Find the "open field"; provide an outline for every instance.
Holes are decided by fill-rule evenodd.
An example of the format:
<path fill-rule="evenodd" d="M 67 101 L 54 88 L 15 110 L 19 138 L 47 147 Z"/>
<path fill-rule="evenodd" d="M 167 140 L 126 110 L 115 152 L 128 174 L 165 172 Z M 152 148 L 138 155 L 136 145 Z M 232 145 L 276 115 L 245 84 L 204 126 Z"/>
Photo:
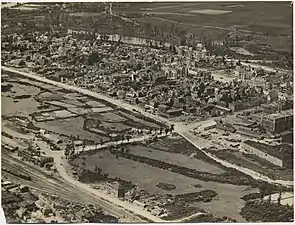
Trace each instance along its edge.
<path fill-rule="evenodd" d="M 37 126 L 46 130 L 52 131 L 58 133 L 64 134 L 70 136 L 72 135 L 76 137 L 79 135 L 80 140 L 81 139 L 85 139 L 85 138 L 99 142 L 101 140 L 99 139 L 108 140 L 108 138 L 87 131 L 83 130 L 84 118 L 80 117 L 75 117 L 77 118 L 71 118 L 60 120 L 41 122 L 36 123 L 36 127 Z"/>
<path fill-rule="evenodd" d="M 2 115 L 10 115 L 17 114 L 28 115 L 31 113 L 38 111 L 38 108 L 37 108 L 39 104 L 34 101 L 35 100 L 29 99 L 25 99 L 20 102 L 14 102 L 14 100 L 8 97 L 2 96 L 1 101 L 2 99 L 1 104 L 2 109 L 1 111 Z"/>
<path fill-rule="evenodd" d="M 224 170 L 208 163 L 203 161 L 196 158 L 191 158 L 182 154 L 176 153 L 170 153 L 149 147 L 144 146 L 140 145 L 133 145 L 129 147 L 131 153 L 142 156 L 162 161 L 181 166 L 184 166 L 192 169 L 199 170 L 204 172 L 213 173 L 219 174 L 225 172 Z"/>
<path fill-rule="evenodd" d="M 100 151 L 90 155 L 85 154 L 85 169 L 92 170 L 97 166 L 102 169 L 102 171 L 108 173 L 109 178 L 119 177 L 126 181 L 130 181 L 134 184 L 138 185 L 139 188 L 144 190 L 151 194 L 156 194 L 161 195 L 170 194 L 174 195 L 176 194 L 189 193 L 204 190 L 214 190 L 219 194 L 211 203 L 202 203 L 202 207 L 219 216 L 229 215 L 233 218 L 235 218 L 240 221 L 244 221 L 239 215 L 239 210 L 244 206 L 244 201 L 240 199 L 245 194 L 254 192 L 256 190 L 248 186 L 243 185 L 237 186 L 239 185 L 222 184 L 217 182 L 207 182 L 187 177 L 183 175 L 175 173 L 128 159 L 120 157 L 118 159 L 108 151 Z M 161 189 L 156 185 L 161 182 L 175 185 L 176 189 L 169 191 Z M 78 165 L 82 168 L 82 155 L 72 161 L 72 163 Z M 137 150 L 135 145 L 132 151 L 140 152 L 142 150 Z M 226 203 L 229 207 L 219 207 Z M 205 169 L 200 164 L 199 168 Z M 159 160 L 161 160 L 161 154 L 159 154 Z M 197 184 L 199 187 L 192 186 Z M 195 206 L 200 207 L 199 203 Z M 199 161 L 204 164 L 206 162 Z"/>
<path fill-rule="evenodd" d="M 38 94 L 41 90 L 35 87 L 31 86 L 26 86 L 21 84 L 15 83 L 11 83 L 13 86 L 9 92 L 2 92 L 1 98 L 2 102 L 1 100 L 2 112 L 1 110 L 2 115 L 21 114 L 28 115 L 31 113 L 38 111 L 38 109 L 39 103 L 37 102 L 33 99 L 34 95 Z M 28 96 L 24 99 L 17 99 L 17 96 Z M 2 85 L 4 84 L 3 82 Z"/>

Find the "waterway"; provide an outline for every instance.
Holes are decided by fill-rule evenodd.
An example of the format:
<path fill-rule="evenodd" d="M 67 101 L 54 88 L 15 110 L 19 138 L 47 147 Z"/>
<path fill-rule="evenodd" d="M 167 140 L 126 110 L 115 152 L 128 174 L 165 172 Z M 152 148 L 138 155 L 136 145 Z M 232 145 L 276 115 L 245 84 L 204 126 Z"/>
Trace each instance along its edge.
<path fill-rule="evenodd" d="M 158 45 L 156 46 L 162 47 L 163 45 L 163 43 L 159 41 L 155 40 L 142 38 L 136 37 L 132 37 L 124 36 L 117 34 L 107 34 L 108 38 L 108 40 L 115 42 L 121 41 L 122 42 L 125 44 L 137 45 L 144 46 L 150 46 L 150 42 L 154 46 Z M 78 31 L 68 30 L 68 33 L 79 34 L 87 34 L 87 32 L 83 31 Z M 165 48 L 169 48 L 171 44 L 167 42 L 164 42 L 164 46 Z M 97 38 L 99 38 L 103 35 L 96 33 Z"/>

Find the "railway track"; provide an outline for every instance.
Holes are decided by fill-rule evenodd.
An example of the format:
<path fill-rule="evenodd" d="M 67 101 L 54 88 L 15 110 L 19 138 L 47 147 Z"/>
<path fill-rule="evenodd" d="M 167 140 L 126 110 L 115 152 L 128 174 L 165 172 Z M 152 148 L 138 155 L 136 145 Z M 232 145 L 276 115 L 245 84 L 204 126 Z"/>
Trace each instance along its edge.
<path fill-rule="evenodd" d="M 123 217 L 128 218 L 128 221 L 137 222 L 147 222 L 147 221 L 125 210 L 99 198 L 91 193 L 86 192 L 79 189 L 73 186 L 61 178 L 57 177 L 51 177 L 39 168 L 29 164 L 23 162 L 13 157 L 6 154 L 2 154 L 2 167 L 3 167 L 15 172 L 20 170 L 24 174 L 28 174 L 32 177 L 32 181 L 25 180 L 8 172 L 2 171 L 4 177 L 10 178 L 13 182 L 20 184 L 24 184 L 31 188 L 36 190 L 42 193 L 51 195 L 67 200 L 74 202 L 79 202 L 85 204 L 91 204 L 100 206 L 105 212 L 110 214 L 119 218 L 123 216 Z"/>

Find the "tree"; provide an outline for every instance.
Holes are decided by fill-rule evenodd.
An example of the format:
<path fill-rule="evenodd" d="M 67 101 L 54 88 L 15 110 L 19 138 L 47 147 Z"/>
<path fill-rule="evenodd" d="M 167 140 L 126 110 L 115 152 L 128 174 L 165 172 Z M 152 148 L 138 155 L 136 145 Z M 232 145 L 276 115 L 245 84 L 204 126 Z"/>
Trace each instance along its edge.
<path fill-rule="evenodd" d="M 170 127 L 170 132 L 172 133 L 174 130 L 174 125 L 173 123 Z"/>
<path fill-rule="evenodd" d="M 84 162 L 86 161 L 82 161 L 82 165 L 85 170 L 86 163 Z"/>
<path fill-rule="evenodd" d="M 268 194 L 270 194 L 269 188 L 268 185 L 269 184 L 263 183 L 262 184 L 261 183 L 259 187 L 261 195 L 261 199 L 262 199 Z"/>
<path fill-rule="evenodd" d="M 126 137 L 127 142 L 129 143 L 130 139 L 130 136 L 128 134 Z"/>
<path fill-rule="evenodd" d="M 121 153 L 124 153 L 125 150 L 124 147 L 121 147 L 120 149 Z"/>
<path fill-rule="evenodd" d="M 170 128 L 165 128 L 165 132 L 167 136 L 168 135 L 169 129 Z"/>
<path fill-rule="evenodd" d="M 136 104 L 138 105 L 140 102 L 138 98 L 136 98 L 135 101 Z"/>
<path fill-rule="evenodd" d="M 98 174 L 99 175 L 101 175 L 102 169 L 100 168 L 96 165 L 94 169 L 94 172 Z"/>
<path fill-rule="evenodd" d="M 88 64 L 91 65 L 95 64 L 96 63 L 101 61 L 100 55 L 96 52 L 93 52 L 89 55 L 88 60 Z"/>
<path fill-rule="evenodd" d="M 278 200 L 277 201 L 279 207 L 281 204 L 282 191 L 281 193 L 281 190 L 279 193 Z"/>

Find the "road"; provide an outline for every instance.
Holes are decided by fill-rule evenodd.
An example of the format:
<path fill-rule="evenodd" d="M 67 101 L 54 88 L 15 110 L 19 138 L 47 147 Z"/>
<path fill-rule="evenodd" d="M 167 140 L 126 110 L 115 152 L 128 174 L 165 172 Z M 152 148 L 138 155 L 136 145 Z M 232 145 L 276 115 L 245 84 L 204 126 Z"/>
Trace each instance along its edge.
<path fill-rule="evenodd" d="M 293 187 L 293 181 L 277 180 L 270 179 L 270 178 L 264 175 L 247 168 L 242 167 L 229 162 L 224 160 L 220 159 L 212 154 L 209 153 L 204 150 L 204 145 L 208 142 L 205 142 L 205 139 L 198 137 L 187 131 L 179 130 L 178 133 L 188 141 L 195 146 L 201 150 L 202 152 L 215 161 L 228 168 L 233 168 L 243 173 L 252 177 L 253 179 L 258 180 L 264 181 L 268 183 L 277 184 L 289 187 Z"/>
<path fill-rule="evenodd" d="M 84 148 L 82 147 L 75 148 L 75 153 L 85 152 L 86 151 L 97 150 L 112 146 L 118 146 L 124 144 L 132 143 L 137 142 L 141 142 L 149 139 L 153 136 L 151 135 L 140 136 L 142 137 L 131 138 L 131 139 L 127 141 L 128 140 L 118 141 L 113 141 L 105 143 L 102 145 L 86 145 Z M 169 136 L 165 134 L 163 134 L 159 135 L 158 133 L 157 137 L 159 138 Z"/>
<path fill-rule="evenodd" d="M 100 93 L 95 93 L 91 91 L 78 87 L 69 85 L 55 81 L 50 80 L 44 77 L 30 73 L 24 72 L 4 66 L 1 67 L 2 70 L 18 74 L 24 76 L 28 78 L 33 79 L 65 89 L 75 91 L 85 95 L 104 100 L 116 105 L 129 111 L 134 112 L 134 108 L 139 113 L 147 117 L 170 126 L 175 124 L 174 131 L 179 134 L 195 146 L 201 149 L 204 147 L 199 145 L 199 140 L 195 136 L 188 132 L 188 128 L 180 123 L 173 123 L 167 119 L 162 117 L 145 112 L 142 108 L 130 104 L 117 99 L 111 98 Z M 293 181 L 288 181 L 274 180 L 267 177 L 263 175 L 246 168 L 242 167 L 236 165 L 220 159 L 210 154 L 203 150 L 202 150 L 207 156 L 226 167 L 230 168 L 234 168 L 239 171 L 250 176 L 255 179 L 264 181 L 269 183 L 278 184 L 286 186 L 293 186 Z"/>

